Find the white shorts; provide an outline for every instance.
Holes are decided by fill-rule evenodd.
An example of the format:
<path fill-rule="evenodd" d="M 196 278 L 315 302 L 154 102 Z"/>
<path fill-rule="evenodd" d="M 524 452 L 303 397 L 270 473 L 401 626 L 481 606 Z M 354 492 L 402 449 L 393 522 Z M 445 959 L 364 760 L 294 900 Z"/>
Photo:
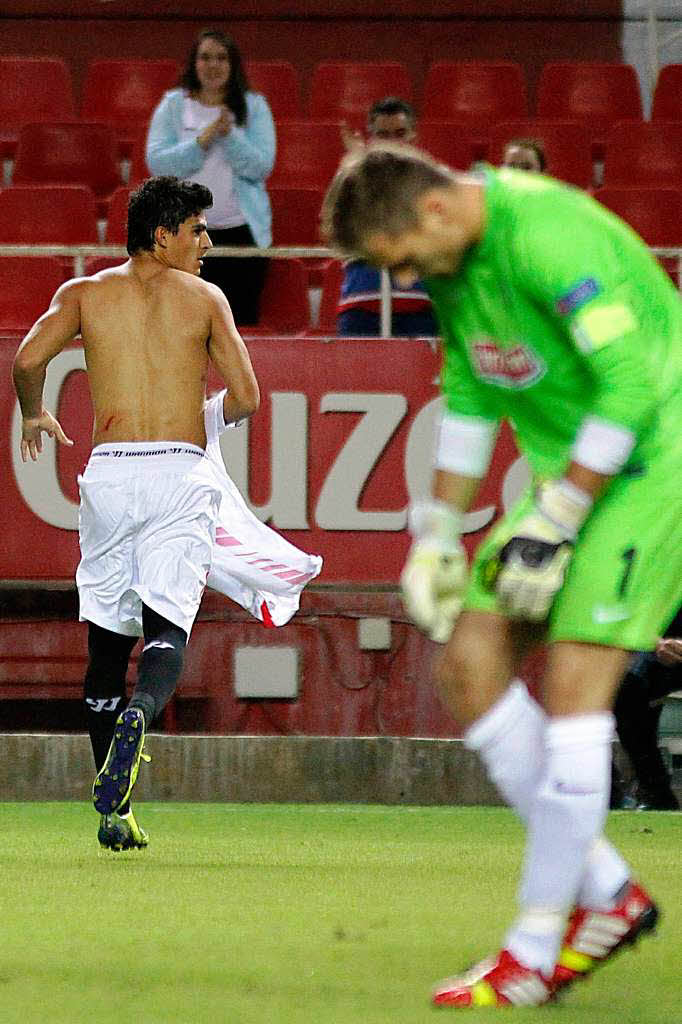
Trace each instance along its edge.
<path fill-rule="evenodd" d="M 79 527 L 81 559 L 76 576 L 80 605 L 79 617 L 120 634 L 142 636 L 142 602 L 189 634 L 199 607 L 211 563 L 220 496 L 208 470 L 208 460 L 202 448 L 183 442 L 110 443 L 96 446 L 79 481 L 80 494 Z"/>

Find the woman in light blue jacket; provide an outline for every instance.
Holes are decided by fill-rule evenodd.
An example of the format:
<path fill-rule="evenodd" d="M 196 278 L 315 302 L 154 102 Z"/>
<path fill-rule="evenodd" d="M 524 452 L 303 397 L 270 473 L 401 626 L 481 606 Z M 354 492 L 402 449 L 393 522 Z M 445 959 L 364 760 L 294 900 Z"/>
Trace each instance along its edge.
<path fill-rule="evenodd" d="M 214 206 L 207 211 L 207 221 L 213 245 L 242 245 L 266 247 L 271 244 L 271 210 L 265 183 L 274 163 L 276 147 L 274 123 L 265 97 L 250 90 L 238 48 L 231 38 L 218 30 L 208 29 L 199 34 L 189 54 L 179 87 L 166 93 L 153 113 L 147 137 L 146 158 L 149 169 L 156 175 L 173 175 L 202 183 L 212 190 Z M 258 323 L 260 297 L 267 269 L 267 259 L 248 257 L 233 259 L 209 257 L 202 268 L 202 277 L 219 285 L 228 298 L 237 324 L 248 325 Z"/>

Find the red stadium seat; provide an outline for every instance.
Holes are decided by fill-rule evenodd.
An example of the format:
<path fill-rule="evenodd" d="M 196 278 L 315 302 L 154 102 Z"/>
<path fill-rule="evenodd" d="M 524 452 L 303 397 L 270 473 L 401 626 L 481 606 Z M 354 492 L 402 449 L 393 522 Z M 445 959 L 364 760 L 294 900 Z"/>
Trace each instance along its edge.
<path fill-rule="evenodd" d="M 319 188 L 285 188 L 273 187 L 268 190 L 272 209 L 273 246 L 323 246 L 320 236 L 320 213 L 324 192 Z M 318 286 L 321 282 L 321 273 L 328 260 L 323 258 L 306 258 L 305 262 L 309 286 Z"/>
<path fill-rule="evenodd" d="M 130 158 L 129 181 L 130 186 L 139 184 L 152 175 L 146 163 L 146 147 L 147 129 L 138 134 L 132 144 Z"/>
<path fill-rule="evenodd" d="M 426 120 L 453 120 L 466 122 L 477 141 L 477 156 L 484 156 L 487 133 L 492 125 L 499 121 L 528 117 L 527 87 L 522 67 L 514 62 L 455 62 L 439 61 L 428 68 L 425 80 L 422 107 L 422 118 Z"/>
<path fill-rule="evenodd" d="M 126 186 L 121 186 L 113 192 L 109 205 L 106 230 L 105 234 L 106 242 L 112 244 L 126 244 L 127 238 L 127 215 L 129 199 L 132 189 Z"/>
<path fill-rule="evenodd" d="M 595 190 L 594 197 L 631 225 L 650 246 L 673 247 L 682 246 L 682 189 L 634 187 L 617 187 L 605 186 Z"/>
<path fill-rule="evenodd" d="M 310 325 L 310 309 L 308 297 L 306 268 L 301 260 L 272 259 L 269 265 L 266 280 L 261 299 L 261 310 L 258 328 L 261 332 L 265 331 L 291 333 L 300 333 Z"/>
<path fill-rule="evenodd" d="M 425 150 L 438 160 L 456 169 L 467 170 L 479 154 L 476 144 L 471 137 L 471 128 L 463 121 L 436 121 L 422 120 L 418 127 L 418 134 L 417 145 Z"/>
<path fill-rule="evenodd" d="M 0 158 L 13 157 L 20 127 L 25 124 L 43 121 L 62 121 L 76 118 L 71 76 L 63 60 L 43 57 L 1 57 L 0 62 Z"/>
<path fill-rule="evenodd" d="M 337 335 L 337 310 L 343 276 L 343 263 L 337 260 L 331 260 L 323 272 L 322 285 L 322 292 L 318 319 L 317 330 L 333 335 Z"/>
<path fill-rule="evenodd" d="M 23 334 L 48 307 L 55 291 L 68 278 L 59 260 L 53 257 L 15 256 L 0 256 L 0 334 L 15 339 L 17 334 Z"/>
<path fill-rule="evenodd" d="M 590 188 L 593 180 L 593 165 L 591 157 L 591 136 L 585 125 L 579 122 L 560 120 L 525 119 L 499 123 L 493 128 L 490 138 L 490 161 L 495 164 L 501 163 L 506 145 L 512 138 L 528 138 L 541 142 L 544 148 L 547 162 L 546 173 L 582 188 Z"/>
<path fill-rule="evenodd" d="M 606 186 L 595 191 L 594 197 L 627 222 L 644 240 L 648 245 L 673 248 L 682 247 L 682 189 L 664 188 L 614 187 Z M 679 282 L 678 257 L 661 257 L 660 262 L 677 286 Z"/>
<path fill-rule="evenodd" d="M 113 126 L 116 132 L 120 155 L 128 157 L 142 126 L 146 126 L 153 110 L 165 91 L 177 84 L 180 71 L 178 63 L 173 60 L 105 59 L 90 61 L 86 71 L 82 110 L 82 118 L 87 121 L 102 121 Z"/>
<path fill-rule="evenodd" d="M 246 61 L 245 67 L 250 88 L 263 94 L 266 98 L 276 121 L 302 118 L 301 91 L 298 71 L 291 62 L 281 60 L 274 61 Z"/>
<path fill-rule="evenodd" d="M 74 185 L 37 186 L 31 185 L 15 185 L 0 191 L 0 244 L 18 245 L 22 244 L 97 244 L 99 240 L 97 230 L 95 198 L 88 186 Z"/>
<path fill-rule="evenodd" d="M 102 124 L 88 123 L 27 124 L 20 130 L 12 182 L 18 184 L 87 184 L 95 194 L 100 215 L 105 215 L 109 195 L 121 182 L 116 159 L 115 141 L 112 129 Z"/>
<path fill-rule="evenodd" d="M 603 182 L 607 186 L 672 187 L 682 187 L 682 122 L 621 122 L 614 125 L 607 135 Z"/>
<path fill-rule="evenodd" d="M 315 188 L 290 188 L 274 187 L 269 189 L 272 212 L 273 246 L 320 246 L 319 221 L 323 195 L 323 190 Z"/>
<path fill-rule="evenodd" d="M 368 112 L 373 103 L 387 96 L 394 96 L 410 101 L 413 93 L 411 81 L 406 67 L 397 61 L 367 63 L 355 62 L 322 62 L 314 69 L 312 77 L 309 108 L 311 117 L 318 120 L 343 120 L 354 128 L 365 128 Z"/>
<path fill-rule="evenodd" d="M 273 172 L 268 185 L 281 187 L 325 189 L 333 176 L 344 153 L 339 124 L 335 122 L 306 121 L 286 121 L 278 124 L 278 135 L 277 156 Z"/>
<path fill-rule="evenodd" d="M 652 120 L 682 120 L 682 64 L 670 64 L 660 69 L 654 91 L 652 110 Z"/>
<path fill-rule="evenodd" d="M 639 83 L 634 66 L 625 63 L 597 62 L 558 62 L 545 64 L 541 71 L 538 87 L 537 116 L 542 119 L 561 118 L 584 121 L 593 134 L 593 157 L 597 160 L 603 159 L 606 135 L 611 125 L 618 120 L 642 118 L 642 107 Z"/>

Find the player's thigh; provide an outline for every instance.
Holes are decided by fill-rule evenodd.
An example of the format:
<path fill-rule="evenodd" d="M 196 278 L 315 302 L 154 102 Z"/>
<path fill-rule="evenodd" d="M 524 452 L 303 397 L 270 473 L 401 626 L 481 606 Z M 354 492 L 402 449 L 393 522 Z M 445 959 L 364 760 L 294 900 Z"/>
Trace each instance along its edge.
<path fill-rule="evenodd" d="M 622 476 L 614 480 L 597 505 L 581 531 L 565 582 L 554 603 L 550 617 L 549 634 L 551 640 L 574 640 L 630 649 L 651 649 L 682 600 L 682 488 L 678 477 L 672 478 L 665 465 L 652 467 L 644 476 L 637 478 Z"/>
<path fill-rule="evenodd" d="M 219 501 L 218 492 L 209 484 L 160 474 L 158 481 L 151 481 L 147 493 L 139 499 L 147 502 L 147 517 L 136 541 L 137 580 L 146 593 L 143 599 L 159 612 L 165 614 L 150 597 L 154 595 L 173 595 L 192 604 L 200 601 L 211 564 Z"/>
<path fill-rule="evenodd" d="M 131 515 L 132 498 L 129 481 L 108 481 L 102 480 L 88 481 L 81 478 L 79 482 L 80 492 L 79 523 L 79 540 L 81 551 L 81 558 L 77 573 L 78 587 L 88 587 L 110 594 L 117 594 L 128 586 L 133 572 L 133 537 L 134 525 Z"/>

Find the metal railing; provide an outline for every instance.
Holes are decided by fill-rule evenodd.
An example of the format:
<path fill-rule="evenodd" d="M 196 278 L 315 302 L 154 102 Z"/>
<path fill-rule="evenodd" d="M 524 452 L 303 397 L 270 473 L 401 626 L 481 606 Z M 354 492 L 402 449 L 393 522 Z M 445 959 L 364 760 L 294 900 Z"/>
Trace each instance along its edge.
<path fill-rule="evenodd" d="M 83 276 L 86 260 L 90 257 L 102 256 L 112 258 L 126 258 L 128 254 L 124 246 L 100 244 L 82 245 L 0 245 L 0 256 L 69 256 L 73 258 L 74 276 Z M 294 258 L 337 258 L 330 249 L 323 247 L 297 246 L 281 246 L 269 248 L 216 246 L 207 254 L 209 258 L 213 256 L 241 257 Z M 392 291 L 388 271 L 382 270 L 380 284 L 380 333 L 384 338 L 391 335 Z M 682 247 L 659 247 L 651 246 L 650 251 L 659 258 L 677 259 L 677 287 L 682 291 Z"/>

